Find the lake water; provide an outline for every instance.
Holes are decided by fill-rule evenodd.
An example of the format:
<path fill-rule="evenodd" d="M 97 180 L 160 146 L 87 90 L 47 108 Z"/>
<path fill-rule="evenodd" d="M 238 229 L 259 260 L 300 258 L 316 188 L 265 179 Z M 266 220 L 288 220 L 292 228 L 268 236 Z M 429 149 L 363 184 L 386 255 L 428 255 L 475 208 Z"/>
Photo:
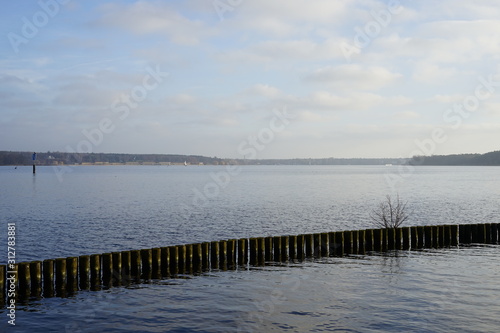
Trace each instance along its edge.
<path fill-rule="evenodd" d="M 16 222 L 16 253 L 18 262 L 234 238 L 308 233 L 370 228 L 369 212 L 388 194 L 400 195 L 412 212 L 408 225 L 481 223 L 500 222 L 500 167 L 417 167 L 413 170 L 399 170 L 397 166 L 247 166 L 231 169 L 221 166 L 76 166 L 62 170 L 71 171 L 58 176 L 52 167 L 38 167 L 36 176 L 31 174 L 31 167 L 0 167 L 1 240 L 6 243 L 7 223 Z M 15 332 L 119 332 L 187 332 L 191 331 L 230 332 L 236 330 L 262 332 L 282 331 L 395 332 L 496 332 L 500 326 L 499 246 L 491 245 L 413 252 L 404 251 L 380 255 L 327 258 L 278 266 L 239 269 L 235 271 L 214 271 L 188 279 L 167 280 L 97 292 L 82 292 L 71 298 L 43 299 L 18 310 L 15 328 L 7 327 L 7 317 L 0 311 L 0 327 Z M 0 254 L 0 263 L 6 263 L 7 253 Z"/>

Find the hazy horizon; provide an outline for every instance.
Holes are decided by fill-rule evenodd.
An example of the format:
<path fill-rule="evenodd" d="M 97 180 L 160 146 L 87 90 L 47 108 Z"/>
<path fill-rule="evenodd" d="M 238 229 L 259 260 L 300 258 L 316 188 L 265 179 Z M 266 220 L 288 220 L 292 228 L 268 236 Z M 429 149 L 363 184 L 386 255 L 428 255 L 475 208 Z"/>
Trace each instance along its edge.
<path fill-rule="evenodd" d="M 180 154 L 242 159 L 344 158 L 408 158 L 413 155 L 480 154 L 498 150 L 500 139 L 500 6 L 491 0 L 469 1 L 318 1 L 229 1 L 224 0 L 175 2 L 143 1 L 96 1 L 43 0 L 34 2 L 6 2 L 1 13 L 0 70 L 0 151 L 54 151 L 141 154 Z"/>

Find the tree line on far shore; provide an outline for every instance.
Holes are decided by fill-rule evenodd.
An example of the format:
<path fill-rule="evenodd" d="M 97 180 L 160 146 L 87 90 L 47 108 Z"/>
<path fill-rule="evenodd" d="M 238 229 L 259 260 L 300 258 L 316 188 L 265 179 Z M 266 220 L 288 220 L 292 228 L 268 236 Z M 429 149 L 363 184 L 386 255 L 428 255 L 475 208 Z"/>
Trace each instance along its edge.
<path fill-rule="evenodd" d="M 408 164 L 417 165 L 484 166 L 500 166 L 500 151 L 481 154 L 441 155 L 425 156 L 415 156 L 411 159 L 405 158 L 308 158 L 282 159 L 233 159 L 192 155 L 166 154 L 131 154 L 109 153 L 82 153 L 52 152 L 37 152 L 37 165 L 64 165 L 87 164 L 163 164 L 216 165 L 320 165 L 399 165 Z M 32 152 L 0 151 L 0 165 L 32 165 Z"/>

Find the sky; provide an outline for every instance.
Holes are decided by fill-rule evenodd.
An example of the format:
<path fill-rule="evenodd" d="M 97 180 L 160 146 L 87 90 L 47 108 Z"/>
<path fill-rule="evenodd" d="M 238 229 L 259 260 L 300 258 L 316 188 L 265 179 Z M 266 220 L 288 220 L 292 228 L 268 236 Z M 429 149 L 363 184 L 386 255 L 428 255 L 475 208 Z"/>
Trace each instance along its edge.
<path fill-rule="evenodd" d="M 497 0 L 387 1 L 362 0 L 221 0 L 161 1 L 113 1 L 41 0 L 3 2 L 0 18 L 0 150 L 130 153 L 186 154 L 235 158 L 410 157 L 414 155 L 484 153 L 500 149 L 500 5 Z"/>

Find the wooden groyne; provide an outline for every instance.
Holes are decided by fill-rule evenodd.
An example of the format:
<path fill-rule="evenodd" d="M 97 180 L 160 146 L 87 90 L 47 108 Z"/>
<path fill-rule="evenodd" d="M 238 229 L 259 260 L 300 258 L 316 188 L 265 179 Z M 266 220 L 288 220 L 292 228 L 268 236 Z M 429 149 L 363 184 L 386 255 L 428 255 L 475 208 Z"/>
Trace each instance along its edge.
<path fill-rule="evenodd" d="M 211 270 L 226 270 L 304 259 L 310 257 L 322 257 L 339 256 L 396 250 L 417 250 L 429 248 L 441 248 L 478 243 L 487 244 L 499 244 L 500 223 L 424 226 L 415 226 L 392 229 L 375 229 L 342 231 L 297 235 L 234 239 L 164 247 L 61 258 L 5 265 L 0 265 L 0 305 L 4 306 L 9 299 L 26 300 L 47 297 L 67 297 L 79 291 L 98 290 L 115 286 L 124 286 L 156 279 L 171 278 L 202 273 Z"/>

